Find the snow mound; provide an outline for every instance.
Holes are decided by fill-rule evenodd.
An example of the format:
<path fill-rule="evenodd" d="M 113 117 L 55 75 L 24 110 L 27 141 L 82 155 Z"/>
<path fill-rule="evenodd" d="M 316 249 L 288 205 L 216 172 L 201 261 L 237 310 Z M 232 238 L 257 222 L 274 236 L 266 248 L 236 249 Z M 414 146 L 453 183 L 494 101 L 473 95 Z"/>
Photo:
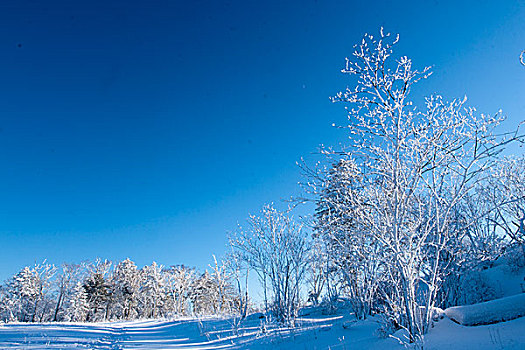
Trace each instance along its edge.
<path fill-rule="evenodd" d="M 449 318 L 462 325 L 469 326 L 482 325 L 491 324 L 514 319 L 520 317 L 525 316 L 525 294 L 519 294 L 473 305 L 459 306 L 449 308 L 444 311 Z"/>

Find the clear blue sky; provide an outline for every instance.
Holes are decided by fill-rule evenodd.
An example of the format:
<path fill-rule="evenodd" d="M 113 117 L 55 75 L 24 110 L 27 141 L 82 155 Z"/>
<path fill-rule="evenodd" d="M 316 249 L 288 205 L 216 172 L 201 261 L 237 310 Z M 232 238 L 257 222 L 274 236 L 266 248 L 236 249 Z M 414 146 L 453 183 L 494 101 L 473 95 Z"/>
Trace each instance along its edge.
<path fill-rule="evenodd" d="M 56 264 L 100 257 L 117 260 L 129 257 L 142 266 L 154 260 L 165 265 L 182 263 L 202 268 L 211 262 L 211 253 L 221 255 L 225 251 L 226 233 L 266 202 L 296 194 L 300 173 L 295 162 L 315 151 L 319 144 L 337 144 L 345 135 L 329 125 L 346 121 L 342 106 L 332 105 L 328 98 L 350 83 L 339 72 L 352 47 L 365 32 L 377 32 L 380 25 L 402 36 L 397 52 L 413 58 L 417 66 L 434 65 L 434 75 L 421 85 L 421 93 L 440 92 L 447 98 L 469 96 L 469 102 L 483 112 L 493 113 L 502 108 L 513 125 L 525 118 L 525 68 L 519 64 L 518 55 L 525 47 L 525 1 L 426 2 L 320 1 L 38 1 L 8 0 L 0 3 L 0 279 L 4 279 L 26 265 L 45 259 Z"/>

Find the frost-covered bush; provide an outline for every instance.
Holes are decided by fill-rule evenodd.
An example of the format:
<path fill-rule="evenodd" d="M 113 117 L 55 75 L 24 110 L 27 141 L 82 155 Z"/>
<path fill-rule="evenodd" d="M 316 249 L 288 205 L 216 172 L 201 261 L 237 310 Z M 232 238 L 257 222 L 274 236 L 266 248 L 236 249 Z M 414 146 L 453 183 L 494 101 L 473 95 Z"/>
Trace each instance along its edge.
<path fill-rule="evenodd" d="M 393 334 L 400 329 L 399 325 L 385 314 L 382 314 L 379 318 L 379 326 L 376 331 L 376 335 L 381 338 L 387 338 L 391 336 Z"/>
<path fill-rule="evenodd" d="M 461 293 L 459 303 L 461 305 L 468 305 L 487 301 L 495 299 L 499 296 L 495 289 L 491 286 L 486 277 L 481 271 L 471 271 L 464 274 L 461 279 L 461 284 L 460 291 Z"/>
<path fill-rule="evenodd" d="M 511 272 L 516 272 L 520 270 L 525 267 L 525 244 L 516 245 L 510 246 L 506 249 L 504 256 L 508 267 Z"/>

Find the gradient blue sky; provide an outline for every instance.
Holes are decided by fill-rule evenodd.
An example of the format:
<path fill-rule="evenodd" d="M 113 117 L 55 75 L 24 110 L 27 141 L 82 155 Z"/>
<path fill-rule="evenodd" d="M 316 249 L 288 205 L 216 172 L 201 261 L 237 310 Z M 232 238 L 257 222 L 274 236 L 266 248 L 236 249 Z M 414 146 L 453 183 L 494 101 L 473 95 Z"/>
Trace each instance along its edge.
<path fill-rule="evenodd" d="M 166 265 L 182 263 L 202 268 L 211 262 L 211 253 L 222 255 L 227 244 L 226 233 L 266 202 L 296 194 L 300 173 L 295 161 L 316 151 L 318 144 L 335 144 L 346 137 L 330 124 L 345 122 L 343 106 L 331 104 L 328 98 L 350 83 L 339 72 L 351 50 L 365 32 L 377 32 L 380 25 L 402 36 L 397 52 L 413 58 L 417 66 L 434 65 L 434 76 L 422 83 L 420 93 L 441 92 L 447 99 L 469 95 L 469 103 L 490 114 L 502 108 L 512 126 L 525 119 L 525 68 L 519 64 L 518 55 L 525 47 L 525 1 L 432 1 L 256 1 L 15 1 L 0 2 L 0 279 L 4 279 L 26 265 L 45 259 L 52 263 L 73 262 L 100 257 L 117 260 L 129 257 L 141 265 L 155 261 Z"/>

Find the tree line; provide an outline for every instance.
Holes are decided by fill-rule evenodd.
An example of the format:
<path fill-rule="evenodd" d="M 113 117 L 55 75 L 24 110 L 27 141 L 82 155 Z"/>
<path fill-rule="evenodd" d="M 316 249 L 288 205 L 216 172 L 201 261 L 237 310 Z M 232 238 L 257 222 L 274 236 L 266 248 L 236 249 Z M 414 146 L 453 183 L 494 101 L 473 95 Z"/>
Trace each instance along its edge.
<path fill-rule="evenodd" d="M 198 273 L 195 269 L 181 265 L 166 267 L 153 263 L 140 269 L 129 258 L 116 264 L 106 260 L 100 260 L 78 264 L 64 264 L 59 267 L 46 263 L 25 267 L 19 272 L 0 286 L 0 320 L 7 322 L 49 322 L 53 321 L 94 322 L 113 320 L 128 320 L 147 318 L 176 317 L 198 315 L 239 314 L 246 311 L 246 295 L 241 295 L 233 284 L 233 272 L 224 264 L 216 261 L 211 267 L 211 272 Z"/>

